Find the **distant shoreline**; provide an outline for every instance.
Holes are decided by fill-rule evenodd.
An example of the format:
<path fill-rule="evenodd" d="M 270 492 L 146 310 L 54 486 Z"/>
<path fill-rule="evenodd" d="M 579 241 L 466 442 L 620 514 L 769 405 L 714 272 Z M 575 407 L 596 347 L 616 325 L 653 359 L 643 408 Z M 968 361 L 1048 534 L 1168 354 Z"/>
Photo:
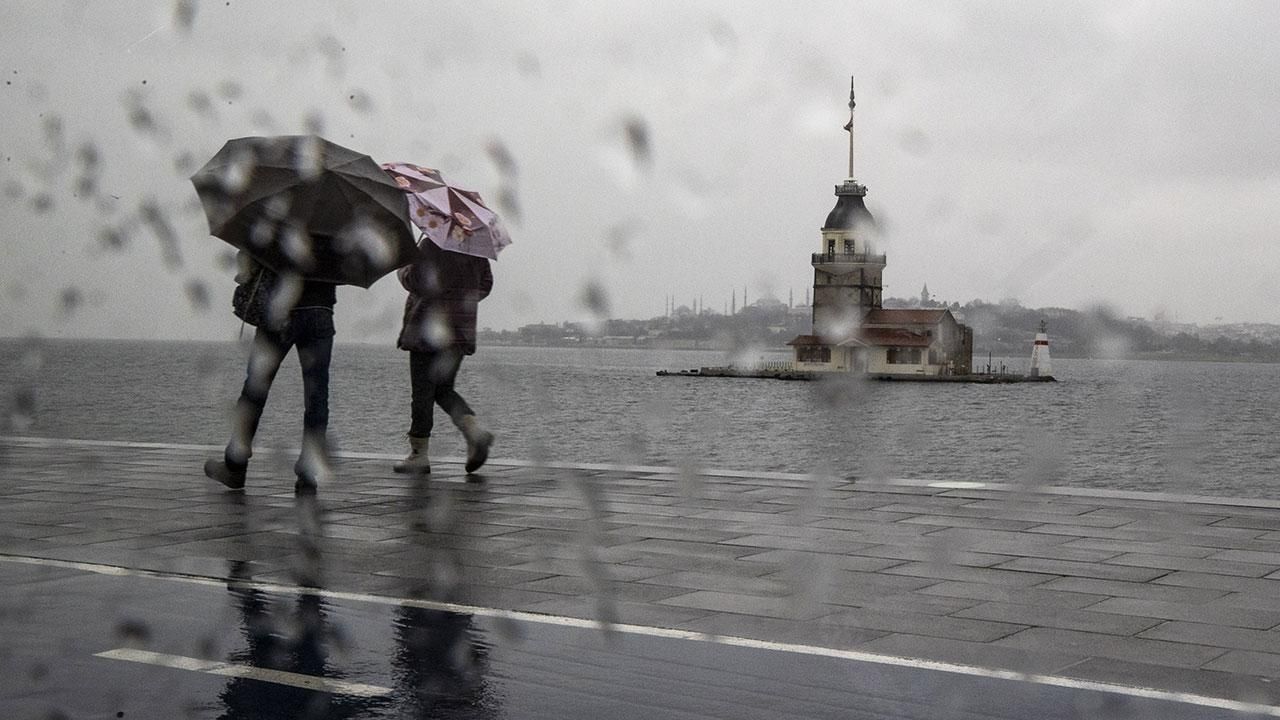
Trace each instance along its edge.
<path fill-rule="evenodd" d="M 546 344 L 497 343 L 480 341 L 478 348 L 545 349 L 557 349 L 591 351 L 608 350 L 705 353 L 710 352 L 729 352 L 743 348 L 708 343 L 697 347 L 662 345 Z M 1052 359 L 1077 360 L 1107 360 L 1193 362 L 1280 365 L 1280 360 L 1275 360 L 1195 354 L 1175 354 L 1160 352 L 1131 353 L 1116 357 L 1085 355 L 1052 351 Z M 0 342 L 5 344 L 36 343 L 118 343 L 197 344 L 220 345 L 243 343 L 249 340 L 215 340 L 103 338 L 62 338 L 39 336 L 2 336 Z M 339 346 L 382 347 L 394 349 L 393 343 L 338 339 L 335 344 Z M 755 352 L 774 354 L 789 354 L 789 347 L 748 347 Z M 1023 356 L 1009 352 L 991 354 L 991 357 L 1006 360 Z M 987 354 L 975 350 L 975 367 Z"/>

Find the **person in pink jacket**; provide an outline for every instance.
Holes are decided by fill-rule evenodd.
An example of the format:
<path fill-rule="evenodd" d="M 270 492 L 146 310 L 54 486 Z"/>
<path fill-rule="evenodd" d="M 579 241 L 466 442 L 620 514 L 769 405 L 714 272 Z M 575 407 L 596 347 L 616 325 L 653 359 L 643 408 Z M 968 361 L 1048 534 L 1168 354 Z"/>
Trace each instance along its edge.
<path fill-rule="evenodd" d="M 398 348 L 409 351 L 411 387 L 411 422 L 408 434 L 410 449 L 409 455 L 394 465 L 395 472 L 421 475 L 431 472 L 427 452 L 434 421 L 434 406 L 439 405 L 462 433 L 467 443 L 466 472 L 473 473 L 485 463 L 494 435 L 481 427 L 473 410 L 455 388 L 454 383 L 463 358 L 476 350 L 478 304 L 492 291 L 493 278 L 488 259 L 441 249 L 427 238 L 420 243 L 420 254 L 416 261 L 398 271 L 400 282 L 409 293 L 406 300 L 403 325 L 397 343 Z"/>

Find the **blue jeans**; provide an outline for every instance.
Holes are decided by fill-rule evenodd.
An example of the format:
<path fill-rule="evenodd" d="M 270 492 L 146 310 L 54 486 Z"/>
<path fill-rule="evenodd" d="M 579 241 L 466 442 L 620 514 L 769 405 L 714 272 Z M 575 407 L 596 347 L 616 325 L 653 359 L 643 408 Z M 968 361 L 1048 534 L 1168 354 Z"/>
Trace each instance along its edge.
<path fill-rule="evenodd" d="M 410 351 L 411 399 L 411 419 L 410 436 L 422 438 L 429 437 L 433 428 L 434 406 L 438 404 L 449 416 L 455 424 L 459 424 L 463 416 L 475 413 L 453 386 L 464 355 L 460 350 L 452 348 L 435 352 L 424 352 Z"/>
<path fill-rule="evenodd" d="M 330 308 L 303 308 L 292 311 L 287 327 L 279 332 L 257 328 L 246 372 L 246 378 L 236 406 L 236 426 L 225 454 L 228 465 L 234 468 L 246 465 L 252 453 L 252 445 L 273 381 L 284 358 L 291 348 L 296 348 L 302 372 L 304 399 L 304 449 L 311 443 L 318 449 L 325 448 L 328 419 L 329 375 L 334 334 L 333 316 Z"/>

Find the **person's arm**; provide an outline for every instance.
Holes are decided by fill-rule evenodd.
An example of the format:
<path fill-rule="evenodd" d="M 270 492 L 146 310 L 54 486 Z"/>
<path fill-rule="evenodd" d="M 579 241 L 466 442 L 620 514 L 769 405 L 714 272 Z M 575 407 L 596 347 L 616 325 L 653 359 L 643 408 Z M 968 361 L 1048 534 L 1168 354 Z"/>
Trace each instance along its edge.
<path fill-rule="evenodd" d="M 493 277 L 491 269 L 491 263 L 487 260 L 481 260 L 478 287 L 478 299 L 482 300 L 490 294 L 493 284 Z"/>

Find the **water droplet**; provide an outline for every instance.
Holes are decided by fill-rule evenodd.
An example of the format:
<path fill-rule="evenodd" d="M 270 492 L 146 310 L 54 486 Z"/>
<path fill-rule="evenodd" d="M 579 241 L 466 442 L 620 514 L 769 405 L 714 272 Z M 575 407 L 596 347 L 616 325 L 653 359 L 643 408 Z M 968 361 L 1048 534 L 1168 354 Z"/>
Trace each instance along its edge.
<path fill-rule="evenodd" d="M 363 113 L 370 113 L 373 109 L 373 102 L 369 95 L 360 90 L 356 90 L 349 95 L 348 99 L 349 103 L 354 110 Z"/>
<path fill-rule="evenodd" d="M 139 206 L 139 214 L 143 223 L 155 236 L 161 245 L 162 257 L 167 267 L 171 269 L 177 269 L 183 264 L 178 235 L 163 209 L 153 200 L 146 200 Z"/>
<path fill-rule="evenodd" d="M 647 167 L 652 160 L 651 134 L 647 123 L 640 116 L 632 116 L 624 120 L 623 127 L 625 138 L 635 164 L 642 167 Z"/>
<path fill-rule="evenodd" d="M 198 90 L 193 90 L 188 94 L 187 101 L 187 106 L 199 115 L 208 119 L 214 118 L 216 114 L 211 98 L 205 92 Z"/>
<path fill-rule="evenodd" d="M 594 317 L 601 320 L 609 318 L 609 304 L 607 291 L 598 280 L 589 280 L 584 287 L 579 298 L 580 304 L 592 313 Z"/>
<path fill-rule="evenodd" d="M 72 315 L 83 305 L 84 301 L 83 293 L 77 287 L 67 287 L 62 290 L 60 294 L 59 307 L 59 313 L 64 319 L 68 318 Z"/>
<path fill-rule="evenodd" d="M 486 151 L 490 159 L 498 170 L 505 176 L 510 178 L 514 178 L 518 171 L 517 164 L 513 154 L 501 140 L 495 139 L 489 142 L 486 147 Z"/>
<path fill-rule="evenodd" d="M 319 176 L 323 169 L 323 158 L 324 146 L 319 137 L 313 135 L 301 136 L 292 147 L 292 163 L 295 169 L 303 180 L 310 180 Z"/>
<path fill-rule="evenodd" d="M 144 621 L 133 619 L 123 619 L 116 625 L 115 632 L 120 641 L 127 647 L 139 648 L 144 647 L 150 642 L 151 632 L 149 627 Z"/>
<path fill-rule="evenodd" d="M 325 126 L 324 115 L 319 111 L 313 111 L 309 113 L 304 121 L 304 128 L 307 133 L 317 135 L 323 135 Z"/>
<path fill-rule="evenodd" d="M 185 288 L 188 299 L 193 308 L 199 312 L 207 312 L 211 306 L 210 295 L 207 285 L 199 280 L 193 279 L 188 281 Z"/>
<path fill-rule="evenodd" d="M 153 113 L 146 107 L 140 94 L 131 92 L 125 99 L 125 103 L 129 122 L 133 129 L 141 134 L 154 136 L 160 134 L 160 127 Z"/>
<path fill-rule="evenodd" d="M 197 4 L 196 0 L 176 0 L 174 7 L 174 13 L 173 17 L 175 26 L 182 31 L 188 33 L 192 30 L 195 21 L 197 9 Z"/>
<path fill-rule="evenodd" d="M 35 387 L 25 386 L 14 389 L 8 416 L 9 425 L 16 432 L 26 432 L 34 423 L 36 415 L 37 403 Z"/>
<path fill-rule="evenodd" d="M 497 189 L 496 194 L 495 207 L 506 217 L 516 223 L 520 222 L 522 213 L 518 198 L 514 186 L 505 185 Z"/>

